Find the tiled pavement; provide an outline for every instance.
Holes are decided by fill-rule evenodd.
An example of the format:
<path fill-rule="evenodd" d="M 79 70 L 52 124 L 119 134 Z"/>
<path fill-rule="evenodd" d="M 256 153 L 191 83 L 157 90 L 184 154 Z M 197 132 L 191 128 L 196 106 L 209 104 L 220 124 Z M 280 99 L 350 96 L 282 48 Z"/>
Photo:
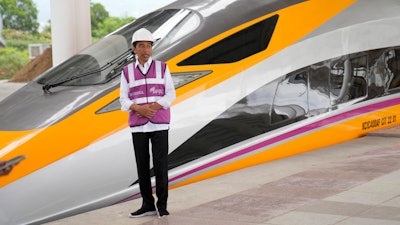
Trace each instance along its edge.
<path fill-rule="evenodd" d="M 54 225 L 73 224 L 129 224 L 154 225 L 289 225 L 400 225 L 400 138 L 392 132 L 397 132 L 397 128 L 389 132 L 382 132 L 345 143 L 264 164 L 179 188 L 170 191 L 169 209 L 172 214 L 166 218 L 148 217 L 134 219 L 128 218 L 127 214 L 137 208 L 140 204 L 140 200 L 136 200 L 68 218 L 50 223 Z"/>

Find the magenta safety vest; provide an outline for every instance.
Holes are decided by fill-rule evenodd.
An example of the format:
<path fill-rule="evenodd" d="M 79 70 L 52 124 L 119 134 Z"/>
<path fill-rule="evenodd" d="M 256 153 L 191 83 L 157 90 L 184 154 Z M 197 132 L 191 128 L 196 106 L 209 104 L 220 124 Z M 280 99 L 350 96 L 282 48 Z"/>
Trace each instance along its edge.
<path fill-rule="evenodd" d="M 123 68 L 125 78 L 129 86 L 129 98 L 132 100 L 134 104 L 141 105 L 154 103 L 160 98 L 165 95 L 165 73 L 166 65 L 164 62 L 153 60 L 147 73 L 148 74 L 143 74 L 139 68 L 135 66 L 135 63 L 131 63 Z M 138 117 L 135 112 L 131 111 L 129 114 L 129 126 L 133 127 L 136 126 L 140 126 L 150 122 L 157 124 L 169 124 L 170 120 L 170 109 L 160 108 L 155 114 L 152 118 Z"/>

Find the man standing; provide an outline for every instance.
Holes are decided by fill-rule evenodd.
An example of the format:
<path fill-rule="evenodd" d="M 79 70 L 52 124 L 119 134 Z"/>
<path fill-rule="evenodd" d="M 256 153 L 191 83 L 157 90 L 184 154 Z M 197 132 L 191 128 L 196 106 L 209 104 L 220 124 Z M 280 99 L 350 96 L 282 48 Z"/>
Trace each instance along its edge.
<path fill-rule="evenodd" d="M 139 181 L 139 185 L 143 201 L 141 208 L 134 212 L 130 213 L 130 217 L 138 217 L 158 214 L 161 217 L 169 215 L 167 209 L 168 187 L 168 133 L 170 118 L 170 111 L 169 107 L 176 96 L 174 86 L 168 66 L 163 62 L 154 60 L 151 58 L 154 39 L 152 34 L 145 27 L 135 31 L 132 37 L 132 48 L 136 57 L 136 61 L 124 67 L 121 74 L 120 95 L 121 110 L 129 112 L 129 125 L 131 128 Z M 151 141 L 154 171 L 156 180 L 157 209 L 155 206 L 150 177 L 150 160 L 149 145 Z"/>

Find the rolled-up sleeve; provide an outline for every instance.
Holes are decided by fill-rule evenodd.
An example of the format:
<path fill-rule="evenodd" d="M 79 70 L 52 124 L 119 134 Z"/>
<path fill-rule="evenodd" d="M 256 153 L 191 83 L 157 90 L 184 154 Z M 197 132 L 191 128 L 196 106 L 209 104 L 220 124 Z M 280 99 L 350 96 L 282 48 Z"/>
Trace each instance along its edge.
<path fill-rule="evenodd" d="M 124 71 L 122 70 L 121 74 L 120 89 L 120 96 L 119 100 L 121 105 L 121 110 L 124 111 L 129 112 L 130 110 L 130 106 L 134 103 L 130 100 L 129 95 L 129 86 L 127 80 L 126 80 L 124 75 Z"/>

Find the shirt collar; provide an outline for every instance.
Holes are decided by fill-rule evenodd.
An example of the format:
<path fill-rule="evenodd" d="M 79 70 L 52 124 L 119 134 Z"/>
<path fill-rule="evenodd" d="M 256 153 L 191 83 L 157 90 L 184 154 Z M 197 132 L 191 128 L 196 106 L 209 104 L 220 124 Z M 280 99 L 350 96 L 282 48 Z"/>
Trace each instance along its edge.
<path fill-rule="evenodd" d="M 147 68 L 145 67 L 150 67 L 152 61 L 152 57 L 149 57 L 148 61 L 146 63 L 145 61 L 144 67 Z M 135 56 L 136 60 L 135 67 L 137 68 L 140 64 L 136 55 Z"/>

